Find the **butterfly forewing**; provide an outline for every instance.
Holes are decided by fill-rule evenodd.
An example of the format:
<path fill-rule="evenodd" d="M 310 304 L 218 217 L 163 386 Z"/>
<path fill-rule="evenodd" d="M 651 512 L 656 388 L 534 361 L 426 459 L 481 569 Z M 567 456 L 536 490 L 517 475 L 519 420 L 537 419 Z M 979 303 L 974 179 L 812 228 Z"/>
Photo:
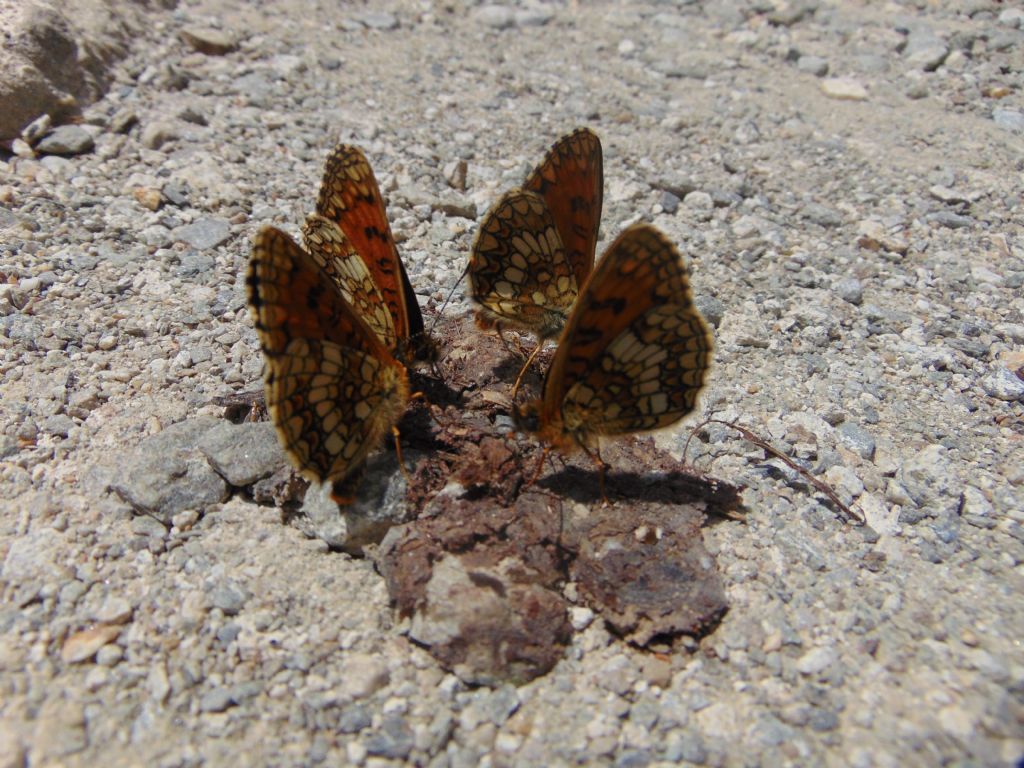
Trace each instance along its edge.
<path fill-rule="evenodd" d="M 341 295 L 334 279 L 285 233 L 268 226 L 257 235 L 247 278 L 248 301 L 265 359 L 264 375 L 267 406 L 283 446 L 292 463 L 309 479 L 341 483 L 362 461 L 377 446 L 400 417 L 409 398 L 406 372 Z"/>
<path fill-rule="evenodd" d="M 603 202 L 603 163 L 601 143 L 596 134 L 585 128 L 580 128 L 558 140 L 550 149 L 542 162 L 527 179 L 524 188 L 536 192 L 542 196 L 550 209 L 578 283 L 581 287 L 593 268 Z"/>
<path fill-rule="evenodd" d="M 338 145 L 328 159 L 317 202 L 317 213 L 337 224 L 365 262 L 392 316 L 397 339 L 402 342 L 422 333 L 424 328 L 421 312 L 395 245 L 378 185 L 370 164 L 361 150 L 351 145 Z"/>
<path fill-rule="evenodd" d="M 549 208 L 537 193 L 513 189 L 495 204 L 480 225 L 472 250 L 469 273 L 474 299 L 479 303 L 484 321 L 530 330 L 542 338 L 554 336 L 560 331 L 578 291 L 576 279 L 568 260 Z"/>
<path fill-rule="evenodd" d="M 712 344 L 710 333 L 693 300 L 686 268 L 677 249 L 653 227 L 640 223 L 625 230 L 610 247 L 583 290 L 561 338 L 545 383 L 541 423 L 563 423 L 566 430 L 580 435 L 593 434 L 609 435 L 656 429 L 671 424 L 693 409 L 710 367 Z"/>

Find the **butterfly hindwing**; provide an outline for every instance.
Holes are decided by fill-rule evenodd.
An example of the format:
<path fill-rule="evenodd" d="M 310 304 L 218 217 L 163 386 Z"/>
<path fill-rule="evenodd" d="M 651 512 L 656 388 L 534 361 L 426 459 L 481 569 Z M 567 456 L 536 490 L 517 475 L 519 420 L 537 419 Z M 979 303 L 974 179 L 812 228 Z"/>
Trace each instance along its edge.
<path fill-rule="evenodd" d="M 289 460 L 309 479 L 340 484 L 361 464 L 367 453 L 376 448 L 401 415 L 408 401 L 407 373 L 342 296 L 333 276 L 284 232 L 268 226 L 257 235 L 247 277 L 248 301 L 265 359 L 264 377 L 267 407 Z"/>
<path fill-rule="evenodd" d="M 560 139 L 549 150 L 541 164 L 528 177 L 524 188 L 541 194 L 550 209 L 578 284 L 582 285 L 593 269 L 603 203 L 603 160 L 601 144 L 598 136 L 587 128 L 579 128 Z"/>
<path fill-rule="evenodd" d="M 549 208 L 538 194 L 522 190 L 513 190 L 502 197 L 488 212 L 478 230 L 472 250 L 469 272 L 474 299 L 481 305 L 480 314 L 485 322 L 533 330 L 542 338 L 554 336 L 560 331 L 577 293 L 577 284 Z"/>
<path fill-rule="evenodd" d="M 328 275 L 338 288 L 346 301 L 376 334 L 385 346 L 391 351 L 397 348 L 398 340 L 393 317 L 378 286 L 362 258 L 345 235 L 334 222 L 317 214 L 309 214 L 303 229 L 303 238 L 307 251 L 324 273 Z"/>

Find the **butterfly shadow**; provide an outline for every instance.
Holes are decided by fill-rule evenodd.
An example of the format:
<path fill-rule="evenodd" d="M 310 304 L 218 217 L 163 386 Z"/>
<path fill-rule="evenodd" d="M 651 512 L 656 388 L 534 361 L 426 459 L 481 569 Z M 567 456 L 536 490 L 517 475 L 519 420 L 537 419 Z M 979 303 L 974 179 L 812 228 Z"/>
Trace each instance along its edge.
<path fill-rule="evenodd" d="M 609 503 L 626 502 L 649 504 L 677 505 L 702 501 L 715 517 L 735 517 L 742 508 L 740 496 L 743 487 L 706 474 L 673 458 L 670 454 L 658 448 L 650 437 L 638 437 L 621 441 L 611 442 L 601 450 L 607 467 L 605 479 L 605 494 Z M 538 486 L 578 502 L 591 504 L 602 502 L 600 468 L 582 458 L 569 462 L 555 454 L 554 461 L 561 462 L 561 467 L 545 474 L 537 481 Z"/>

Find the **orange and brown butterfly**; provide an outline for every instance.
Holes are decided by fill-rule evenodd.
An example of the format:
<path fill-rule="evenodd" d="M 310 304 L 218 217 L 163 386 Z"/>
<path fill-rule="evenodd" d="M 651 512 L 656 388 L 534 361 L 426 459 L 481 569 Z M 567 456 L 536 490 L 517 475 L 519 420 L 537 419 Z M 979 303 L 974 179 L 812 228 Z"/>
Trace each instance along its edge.
<path fill-rule="evenodd" d="M 247 277 L 248 301 L 265 358 L 264 378 L 267 407 L 289 460 L 307 479 L 332 483 L 332 496 L 341 503 L 349 501 L 363 461 L 400 419 L 410 399 L 407 370 L 400 359 L 424 342 L 422 317 L 390 231 L 377 182 L 364 154 L 357 148 L 341 144 L 329 156 L 317 203 L 317 212 L 309 216 L 303 231 L 305 249 L 275 227 L 266 227 L 257 235 Z"/>
<path fill-rule="evenodd" d="M 598 438 L 659 429 L 672 425 L 694 409 L 710 369 L 713 345 L 710 330 L 693 302 L 688 270 L 678 249 L 659 231 L 649 224 L 635 224 L 623 231 L 609 248 L 584 286 L 563 331 L 545 380 L 542 397 L 515 409 L 514 416 L 519 427 L 565 453 L 582 447 L 601 467 L 602 494 L 605 466 L 598 453 Z"/>
<path fill-rule="evenodd" d="M 248 302 L 263 352 L 266 405 L 283 447 L 292 464 L 309 480 L 332 483 L 332 496 L 340 503 L 351 501 L 350 492 L 360 464 L 396 425 L 409 402 L 409 387 L 406 369 L 340 292 L 335 277 L 282 230 L 268 225 L 256 237 L 247 277 Z"/>
<path fill-rule="evenodd" d="M 434 352 L 425 335 L 422 315 L 390 229 L 382 197 L 373 171 L 363 152 L 357 147 L 342 144 L 336 147 L 328 158 L 316 205 L 316 212 L 308 217 L 303 233 L 307 250 L 336 283 L 344 297 L 375 332 L 388 349 L 403 359 L 410 353 L 417 357 L 426 357 Z"/>
<path fill-rule="evenodd" d="M 600 140 L 591 130 L 582 127 L 557 140 L 521 188 L 506 193 L 487 213 L 476 234 L 468 268 L 472 297 L 479 307 L 475 320 L 481 328 L 509 328 L 528 331 L 542 341 L 559 335 L 582 285 L 593 269 L 603 198 L 603 160 Z"/>

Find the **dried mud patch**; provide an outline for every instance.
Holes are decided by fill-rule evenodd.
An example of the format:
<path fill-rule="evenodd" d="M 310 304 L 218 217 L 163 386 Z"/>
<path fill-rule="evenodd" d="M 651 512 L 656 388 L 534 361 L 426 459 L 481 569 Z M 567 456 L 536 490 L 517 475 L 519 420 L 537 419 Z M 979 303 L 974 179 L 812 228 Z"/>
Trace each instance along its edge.
<path fill-rule="evenodd" d="M 723 587 L 713 556 L 704 547 L 701 532 L 707 514 L 727 514 L 739 508 L 739 488 L 688 469 L 645 438 L 626 438 L 601 449 L 608 464 L 607 504 L 601 499 L 598 470 L 585 455 L 550 455 L 534 483 L 543 446 L 511 431 L 509 392 L 522 361 L 494 335 L 478 332 L 466 318 L 441 324 L 442 357 L 433 369 L 413 376 L 430 405 L 402 421 L 402 441 L 421 454 L 405 499 L 419 511 L 413 521 L 391 528 L 374 556 L 399 614 L 409 619 L 409 637 L 428 648 L 442 665 L 470 683 L 524 682 L 550 670 L 571 640 L 567 593 L 602 617 L 621 638 L 640 646 L 706 633 L 728 609 Z M 528 374 L 521 397 L 535 396 L 540 386 L 540 374 Z M 543 371 L 551 354 L 545 352 L 534 371 Z"/>

